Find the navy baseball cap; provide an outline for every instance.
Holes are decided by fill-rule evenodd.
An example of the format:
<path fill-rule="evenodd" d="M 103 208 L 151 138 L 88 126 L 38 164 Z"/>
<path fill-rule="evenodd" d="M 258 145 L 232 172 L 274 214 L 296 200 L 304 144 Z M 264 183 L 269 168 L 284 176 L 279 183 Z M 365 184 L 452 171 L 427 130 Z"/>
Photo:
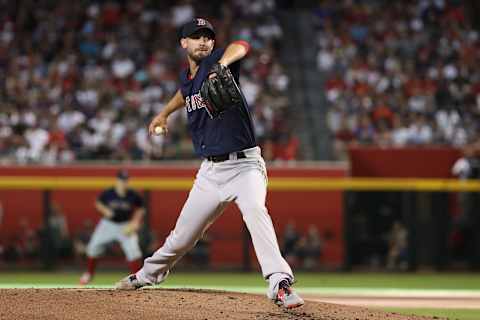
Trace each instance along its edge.
<path fill-rule="evenodd" d="M 211 32 L 211 33 L 214 39 L 215 37 L 215 32 L 213 27 L 211 23 L 205 19 L 201 18 L 196 18 L 191 21 L 183 25 L 181 29 L 181 35 L 180 33 L 181 38 L 185 38 L 190 36 L 196 32 L 200 30 L 205 29 Z"/>
<path fill-rule="evenodd" d="M 129 179 L 129 175 L 127 170 L 123 169 L 122 169 L 117 172 L 117 178 L 123 180 L 127 180 Z"/>

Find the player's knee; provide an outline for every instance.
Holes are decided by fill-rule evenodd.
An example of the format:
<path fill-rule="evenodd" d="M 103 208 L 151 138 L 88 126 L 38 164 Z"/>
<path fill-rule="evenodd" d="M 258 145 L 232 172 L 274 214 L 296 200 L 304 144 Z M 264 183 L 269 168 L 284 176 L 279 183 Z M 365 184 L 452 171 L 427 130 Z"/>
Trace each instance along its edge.
<path fill-rule="evenodd" d="M 100 256 L 103 252 L 102 248 L 101 247 L 93 246 L 88 246 L 86 250 L 86 255 L 89 257 L 94 258 Z"/>

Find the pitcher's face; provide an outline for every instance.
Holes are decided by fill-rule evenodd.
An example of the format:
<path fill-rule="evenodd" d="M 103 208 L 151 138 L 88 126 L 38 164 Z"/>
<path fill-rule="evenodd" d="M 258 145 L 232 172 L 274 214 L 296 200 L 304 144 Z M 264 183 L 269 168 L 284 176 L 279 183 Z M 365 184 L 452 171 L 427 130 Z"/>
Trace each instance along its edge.
<path fill-rule="evenodd" d="M 199 62 L 206 57 L 210 55 L 213 49 L 215 41 L 211 32 L 207 30 L 199 30 L 190 36 L 186 38 L 181 38 L 181 44 L 182 48 L 186 49 L 187 53 L 190 58 L 196 62 Z"/>

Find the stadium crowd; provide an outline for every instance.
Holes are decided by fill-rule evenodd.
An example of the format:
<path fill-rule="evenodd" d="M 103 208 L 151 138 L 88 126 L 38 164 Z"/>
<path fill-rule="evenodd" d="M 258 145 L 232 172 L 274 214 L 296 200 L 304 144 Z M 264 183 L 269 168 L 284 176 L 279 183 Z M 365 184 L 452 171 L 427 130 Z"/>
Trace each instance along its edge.
<path fill-rule="evenodd" d="M 253 51 L 244 62 L 241 82 L 246 98 L 253 110 L 257 134 L 267 160 L 299 158 L 298 140 L 293 133 L 292 112 L 286 92 L 289 85 L 289 78 L 278 58 L 283 31 L 275 15 L 276 6 L 274 0 L 218 1 L 199 4 L 193 1 L 86 1 L 71 3 L 27 0 L 19 4 L 7 0 L 0 4 L 0 163 L 66 163 L 79 160 L 139 160 L 195 158 L 186 127 L 186 113 L 176 113 L 170 120 L 170 134 L 166 137 L 148 137 L 145 127 L 177 89 L 178 72 L 185 66 L 184 54 L 178 45 L 178 29 L 185 22 L 196 16 L 208 17 L 216 26 L 218 47 L 240 38 L 251 42 Z M 342 1 L 321 1 L 313 12 L 316 18 L 319 71 L 327 75 L 325 91 L 329 108 L 327 123 L 332 133 L 335 159 L 345 159 L 347 146 L 352 144 L 393 146 L 441 144 L 460 147 L 479 139 L 480 88 L 479 55 L 479 34 L 472 26 L 462 1 L 430 0 L 397 2 L 389 5 L 381 1 Z"/>
<path fill-rule="evenodd" d="M 216 46 L 224 46 L 229 40 L 244 39 L 252 45 L 253 51 L 243 64 L 241 83 L 247 100 L 253 109 L 257 134 L 267 160 L 296 158 L 297 144 L 289 129 L 289 101 L 285 94 L 289 79 L 283 70 L 276 53 L 282 30 L 274 15 L 275 2 L 258 0 L 240 1 L 212 1 L 200 4 L 193 1 L 97 1 L 59 2 L 26 0 L 20 3 L 9 1 L 0 1 L 0 144 L 0 163 L 67 163 L 79 160 L 117 160 L 187 159 L 195 157 L 186 127 L 186 113 L 178 112 L 170 118 L 168 137 L 149 137 L 146 130 L 148 123 L 178 88 L 178 73 L 186 64 L 185 56 L 178 44 L 178 30 L 181 25 L 197 16 L 207 17 L 215 26 L 217 31 Z"/>
<path fill-rule="evenodd" d="M 478 62 L 480 56 L 479 35 L 468 18 L 463 1 L 432 0 L 388 2 L 380 1 L 323 1 L 314 11 L 318 37 L 317 41 L 318 47 L 317 64 L 320 71 L 327 74 L 326 93 L 329 109 L 327 122 L 334 138 L 335 159 L 345 159 L 348 145 L 357 144 L 387 147 L 438 145 L 461 147 L 479 138 L 480 92 L 480 72 Z"/>

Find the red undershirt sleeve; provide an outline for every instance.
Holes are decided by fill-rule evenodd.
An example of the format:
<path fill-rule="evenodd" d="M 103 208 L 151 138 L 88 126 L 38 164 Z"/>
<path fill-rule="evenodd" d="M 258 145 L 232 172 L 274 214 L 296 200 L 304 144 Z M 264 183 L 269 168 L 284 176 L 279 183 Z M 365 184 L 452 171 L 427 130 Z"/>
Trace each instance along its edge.
<path fill-rule="evenodd" d="M 237 44 L 242 46 L 246 49 L 247 55 L 250 51 L 251 47 L 249 43 L 247 41 L 243 40 L 239 40 L 235 41 L 231 44 Z"/>

